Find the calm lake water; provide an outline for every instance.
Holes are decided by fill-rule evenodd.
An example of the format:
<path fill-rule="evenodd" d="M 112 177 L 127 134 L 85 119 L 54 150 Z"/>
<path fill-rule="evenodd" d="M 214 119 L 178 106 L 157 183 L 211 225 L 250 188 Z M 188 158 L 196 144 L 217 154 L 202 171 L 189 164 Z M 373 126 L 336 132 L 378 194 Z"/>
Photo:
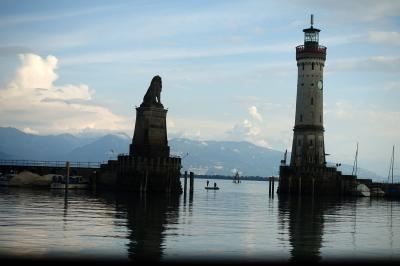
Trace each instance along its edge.
<path fill-rule="evenodd" d="M 146 195 L 80 191 L 58 191 L 0 187 L 0 257 L 61 259 L 67 258 L 80 259 L 152 259 L 164 261 L 187 260 L 283 261 L 299 261 L 303 259 L 323 262 L 355 259 L 399 261 L 400 257 L 400 202 L 381 199 L 358 198 L 314 200 L 310 197 L 272 198 L 268 197 L 268 182 L 246 181 L 236 185 L 229 180 L 215 180 L 221 189 L 217 191 L 205 190 L 206 179 L 195 179 L 195 190 L 192 198 L 189 194 L 176 197 L 157 195 Z"/>

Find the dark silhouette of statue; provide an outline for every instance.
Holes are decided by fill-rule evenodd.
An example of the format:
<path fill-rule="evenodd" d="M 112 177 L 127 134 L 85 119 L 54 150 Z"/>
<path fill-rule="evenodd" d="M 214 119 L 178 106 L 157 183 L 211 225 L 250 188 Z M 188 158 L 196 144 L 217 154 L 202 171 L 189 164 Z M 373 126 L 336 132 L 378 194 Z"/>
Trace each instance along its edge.
<path fill-rule="evenodd" d="M 142 105 L 140 106 L 144 106 L 148 107 L 153 106 L 163 107 L 163 106 L 161 102 L 161 98 L 162 82 L 161 77 L 157 75 L 158 76 L 154 76 L 146 93 L 144 96 Z"/>
<path fill-rule="evenodd" d="M 118 161 L 109 162 L 109 166 L 105 166 L 103 172 L 115 176 L 115 184 L 117 189 L 124 190 L 146 192 L 159 192 L 171 194 L 180 194 L 183 192 L 180 180 L 181 158 L 170 156 L 170 148 L 168 145 L 166 117 L 168 110 L 163 107 L 160 97 L 162 85 L 161 76 L 154 76 L 140 106 L 135 108 L 136 114 L 135 127 L 132 142 L 129 147 L 129 155 L 122 155 L 118 156 Z"/>

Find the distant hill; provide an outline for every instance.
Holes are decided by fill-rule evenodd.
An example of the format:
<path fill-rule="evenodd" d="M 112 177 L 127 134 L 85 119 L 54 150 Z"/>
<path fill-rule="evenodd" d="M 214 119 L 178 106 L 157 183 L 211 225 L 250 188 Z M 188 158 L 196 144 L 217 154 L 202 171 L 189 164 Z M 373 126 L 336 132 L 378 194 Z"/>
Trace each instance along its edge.
<path fill-rule="evenodd" d="M 185 139 L 172 139 L 169 143 L 171 147 L 171 152 L 181 156 L 184 169 L 203 175 L 233 175 L 238 170 L 241 175 L 263 176 L 278 175 L 280 161 L 283 157 L 283 152 L 265 148 L 244 141 L 240 142 L 228 141 L 200 141 Z"/>
<path fill-rule="evenodd" d="M 172 155 L 179 155 L 182 159 L 183 170 L 192 171 L 198 175 L 219 175 L 232 176 L 238 170 L 241 176 L 255 176 L 266 177 L 279 174 L 280 161 L 283 157 L 283 152 L 261 147 L 245 141 L 238 142 L 234 141 L 202 141 L 179 138 L 169 140 Z M 0 159 L 56 160 L 63 160 L 93 162 L 101 162 L 116 158 L 118 154 L 128 153 L 131 137 L 124 134 L 110 134 L 99 137 L 76 136 L 69 134 L 52 135 L 42 136 L 25 133 L 17 129 L 8 127 L 0 127 Z M 377 174 L 359 167 L 357 175 L 361 178 L 371 178 L 377 180 L 386 180 Z M 339 169 L 344 173 L 351 174 L 352 170 L 352 165 L 343 164 Z"/>
<path fill-rule="evenodd" d="M 121 135 L 114 135 L 108 134 L 90 143 L 80 147 L 74 149 L 63 156 L 64 160 L 76 161 L 95 162 L 95 161 L 100 162 L 105 161 L 109 159 L 116 159 L 117 155 L 123 153 L 129 153 L 129 145 L 131 142 L 131 138 Z"/>
<path fill-rule="evenodd" d="M 0 152 L 6 154 L 12 155 L 13 159 L 51 160 L 61 159 L 63 155 L 78 147 L 79 147 L 93 141 L 93 139 L 87 138 L 79 138 L 69 134 L 51 135 L 43 136 L 25 133 L 17 129 L 9 127 L 0 127 Z"/>
<path fill-rule="evenodd" d="M 16 159 L 16 156 L 15 155 L 11 155 L 6 153 L 0 152 L 0 159 L 9 160 Z"/>

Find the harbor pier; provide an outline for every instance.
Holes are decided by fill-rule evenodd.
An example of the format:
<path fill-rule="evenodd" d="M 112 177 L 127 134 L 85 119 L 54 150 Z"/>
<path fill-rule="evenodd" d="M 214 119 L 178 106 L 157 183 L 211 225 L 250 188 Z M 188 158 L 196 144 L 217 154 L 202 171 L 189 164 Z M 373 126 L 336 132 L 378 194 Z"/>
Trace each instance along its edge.
<path fill-rule="evenodd" d="M 54 174 L 57 175 L 66 175 L 66 161 L 51 161 L 29 160 L 0 160 L 0 173 L 12 173 L 16 174 L 24 171 L 28 171 L 40 175 Z M 100 168 L 100 162 L 70 162 L 70 174 L 82 176 L 90 178 L 90 179 L 99 174 Z"/>

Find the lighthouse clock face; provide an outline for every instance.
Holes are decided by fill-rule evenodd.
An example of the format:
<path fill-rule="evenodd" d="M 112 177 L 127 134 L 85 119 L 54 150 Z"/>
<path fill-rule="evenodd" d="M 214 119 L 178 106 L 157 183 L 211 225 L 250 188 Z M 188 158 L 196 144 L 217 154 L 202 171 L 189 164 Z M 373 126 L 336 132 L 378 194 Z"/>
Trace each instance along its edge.
<path fill-rule="evenodd" d="M 317 84 L 318 87 L 321 91 L 323 89 L 323 85 L 322 80 L 319 80 Z"/>

